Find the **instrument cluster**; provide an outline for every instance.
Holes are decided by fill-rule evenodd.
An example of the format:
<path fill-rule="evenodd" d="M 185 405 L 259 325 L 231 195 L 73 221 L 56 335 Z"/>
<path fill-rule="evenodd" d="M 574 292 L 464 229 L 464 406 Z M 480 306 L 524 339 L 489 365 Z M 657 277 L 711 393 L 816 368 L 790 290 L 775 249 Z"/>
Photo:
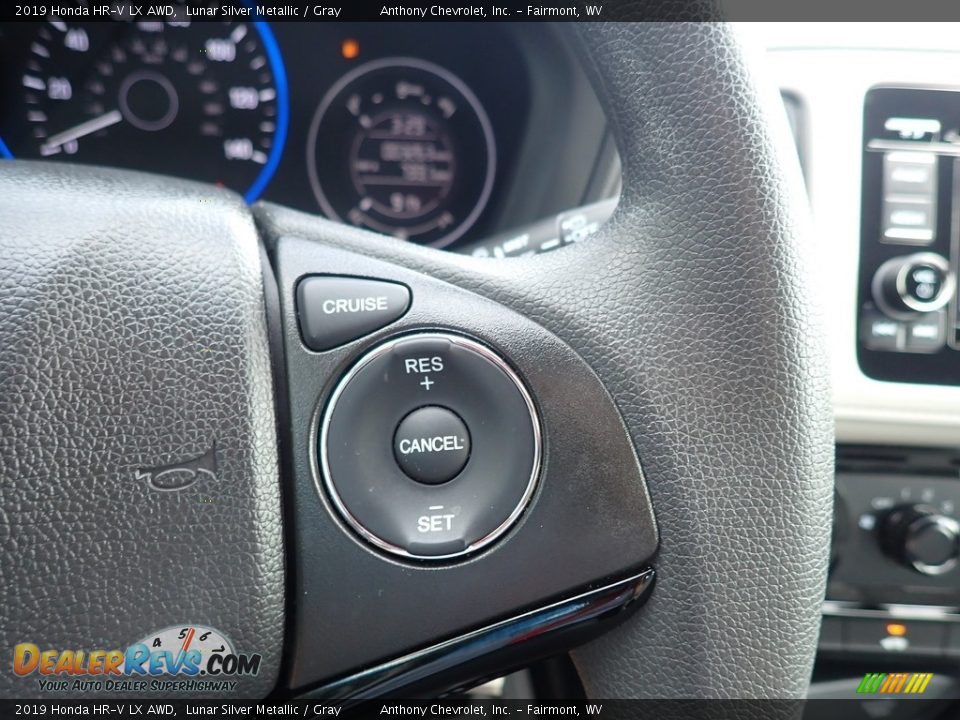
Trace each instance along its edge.
<path fill-rule="evenodd" d="M 268 23 L 259 19 L 220 22 L 194 21 L 86 22 L 50 16 L 41 22 L 0 25 L 0 156 L 59 161 L 133 169 L 213 183 L 241 193 L 250 204 L 262 198 L 413 242 L 440 247 L 473 240 L 581 203 L 597 156 L 558 175 L 555 157 L 577 107 L 535 109 L 535 102 L 550 103 L 550 92 L 533 86 L 538 64 L 556 75 L 568 61 L 543 32 L 497 26 L 385 24 Z M 515 194 L 519 183 L 536 197 L 525 218 Z M 523 146 L 533 134 L 543 138 L 538 151 Z M 567 80 L 557 75 L 542 84 L 562 88 Z M 585 139 L 600 146 L 595 133 Z"/>

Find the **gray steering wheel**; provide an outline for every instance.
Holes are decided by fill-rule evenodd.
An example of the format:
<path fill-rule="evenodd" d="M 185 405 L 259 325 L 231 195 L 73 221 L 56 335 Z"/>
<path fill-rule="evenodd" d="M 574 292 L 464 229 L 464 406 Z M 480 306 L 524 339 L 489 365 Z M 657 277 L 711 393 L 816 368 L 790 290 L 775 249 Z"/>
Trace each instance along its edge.
<path fill-rule="evenodd" d="M 778 155 L 787 145 L 727 26 L 720 24 L 587 23 L 563 30 L 582 58 L 618 142 L 623 165 L 623 192 L 615 216 L 590 239 L 542 256 L 498 261 L 459 256 L 395 241 L 269 204 L 248 207 L 234 194 L 201 185 L 135 173 L 49 163 L 4 162 L 0 172 L 0 646 L 119 649 L 174 628 L 214 628 L 237 652 L 260 655 L 257 672 L 204 696 L 370 696 L 477 679 L 544 654 L 569 649 L 591 697 L 800 697 L 806 691 L 815 651 L 830 539 L 833 434 L 826 364 L 803 267 L 802 206 L 796 168 Z M 531 394 L 542 438 L 536 490 L 504 536 L 466 556 L 435 562 L 387 554 L 355 532 L 324 488 L 317 431 L 335 388 L 360 357 L 394 338 L 426 332 L 466 336 L 502 360 Z M 378 279 L 405 285 L 413 299 L 403 318 L 329 351 L 310 350 L 302 339 L 296 284 L 309 275 Z M 36 675 L 2 672 L 0 696 L 43 696 Z M 143 691 L 127 686 L 104 695 L 191 696 L 179 686 Z M 509 630 L 509 647 L 492 642 L 496 629 Z"/>

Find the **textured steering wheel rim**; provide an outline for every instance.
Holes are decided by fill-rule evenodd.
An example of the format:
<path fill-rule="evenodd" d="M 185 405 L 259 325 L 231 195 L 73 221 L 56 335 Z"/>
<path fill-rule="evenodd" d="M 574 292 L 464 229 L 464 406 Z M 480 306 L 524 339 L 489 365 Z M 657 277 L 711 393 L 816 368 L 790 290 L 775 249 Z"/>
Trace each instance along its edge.
<path fill-rule="evenodd" d="M 833 424 L 828 371 L 813 283 L 808 283 L 807 214 L 800 175 L 776 91 L 755 79 L 732 26 L 719 23 L 585 27 L 578 36 L 625 160 L 623 213 L 675 197 L 667 217 L 684 219 L 659 244 L 675 251 L 702 287 L 689 301 L 701 305 L 702 334 L 657 349 L 661 373 L 656 384 L 684 410 L 661 417 L 652 433 L 644 402 L 621 402 L 650 384 L 616 380 L 614 391 L 641 456 L 662 535 L 657 565 L 660 586 L 648 606 L 632 622 L 573 655 L 589 692 L 595 696 L 804 698 L 815 656 L 828 563 L 833 490 Z M 690 182 L 664 183 L 664 193 L 650 192 L 676 162 L 682 164 Z M 684 389 L 685 369 L 703 367 L 700 383 Z M 713 362 L 716 341 L 723 343 L 729 362 Z M 638 99 L 653 98 L 653 110 L 645 117 Z M 675 117 L 673 138 L 656 140 Z M 714 248 L 712 253 L 698 253 L 698 236 Z M 721 459 L 725 473 L 712 472 L 710 458 Z M 713 426 L 713 412 L 723 412 L 724 423 Z M 739 276 L 744 292 L 728 292 Z M 693 434 L 704 442 L 676 442 Z M 696 462 L 683 456 L 697 446 Z M 698 116 L 705 134 L 695 137 Z M 640 79 L 640 87 L 628 87 L 629 78 Z M 684 368 L 670 365 L 682 356 Z"/>

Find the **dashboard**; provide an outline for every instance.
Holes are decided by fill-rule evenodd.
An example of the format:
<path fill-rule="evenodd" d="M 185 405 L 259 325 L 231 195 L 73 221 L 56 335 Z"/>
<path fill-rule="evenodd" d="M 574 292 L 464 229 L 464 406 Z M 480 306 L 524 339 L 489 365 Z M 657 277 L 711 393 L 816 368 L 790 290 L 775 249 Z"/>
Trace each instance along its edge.
<path fill-rule="evenodd" d="M 262 20 L 215 22 L 199 21 L 87 22 L 52 16 L 34 23 L 0 26 L 0 156 L 61 161 L 126 168 L 197 180 L 235 190 L 251 203 L 263 199 L 420 244 L 466 251 L 471 244 L 576 207 L 616 197 L 619 162 L 601 109 L 578 65 L 549 26 L 471 25 L 406 25 L 402 34 L 387 24 L 268 23 Z"/>

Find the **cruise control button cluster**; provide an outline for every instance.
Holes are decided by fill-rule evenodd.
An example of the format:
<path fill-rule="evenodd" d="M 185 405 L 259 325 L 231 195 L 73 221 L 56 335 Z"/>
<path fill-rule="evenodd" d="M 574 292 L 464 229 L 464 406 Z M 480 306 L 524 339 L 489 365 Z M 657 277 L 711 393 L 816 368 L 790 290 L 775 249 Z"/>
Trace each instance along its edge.
<path fill-rule="evenodd" d="M 388 325 L 403 316 L 410 306 L 411 298 L 409 289 L 402 284 L 380 280 L 339 276 L 314 276 L 302 279 L 297 287 L 297 308 L 304 343 L 312 350 L 325 351 L 347 343 Z"/>
<path fill-rule="evenodd" d="M 406 557 L 430 559 L 452 558 L 480 549 L 500 537 L 519 516 L 534 492 L 540 464 L 540 429 L 533 401 L 518 377 L 504 360 L 482 344 L 457 335 L 437 332 L 411 335 L 389 341 L 372 349 L 353 366 L 335 389 L 322 418 L 318 450 L 327 493 L 346 523 L 369 542 L 386 551 Z"/>

